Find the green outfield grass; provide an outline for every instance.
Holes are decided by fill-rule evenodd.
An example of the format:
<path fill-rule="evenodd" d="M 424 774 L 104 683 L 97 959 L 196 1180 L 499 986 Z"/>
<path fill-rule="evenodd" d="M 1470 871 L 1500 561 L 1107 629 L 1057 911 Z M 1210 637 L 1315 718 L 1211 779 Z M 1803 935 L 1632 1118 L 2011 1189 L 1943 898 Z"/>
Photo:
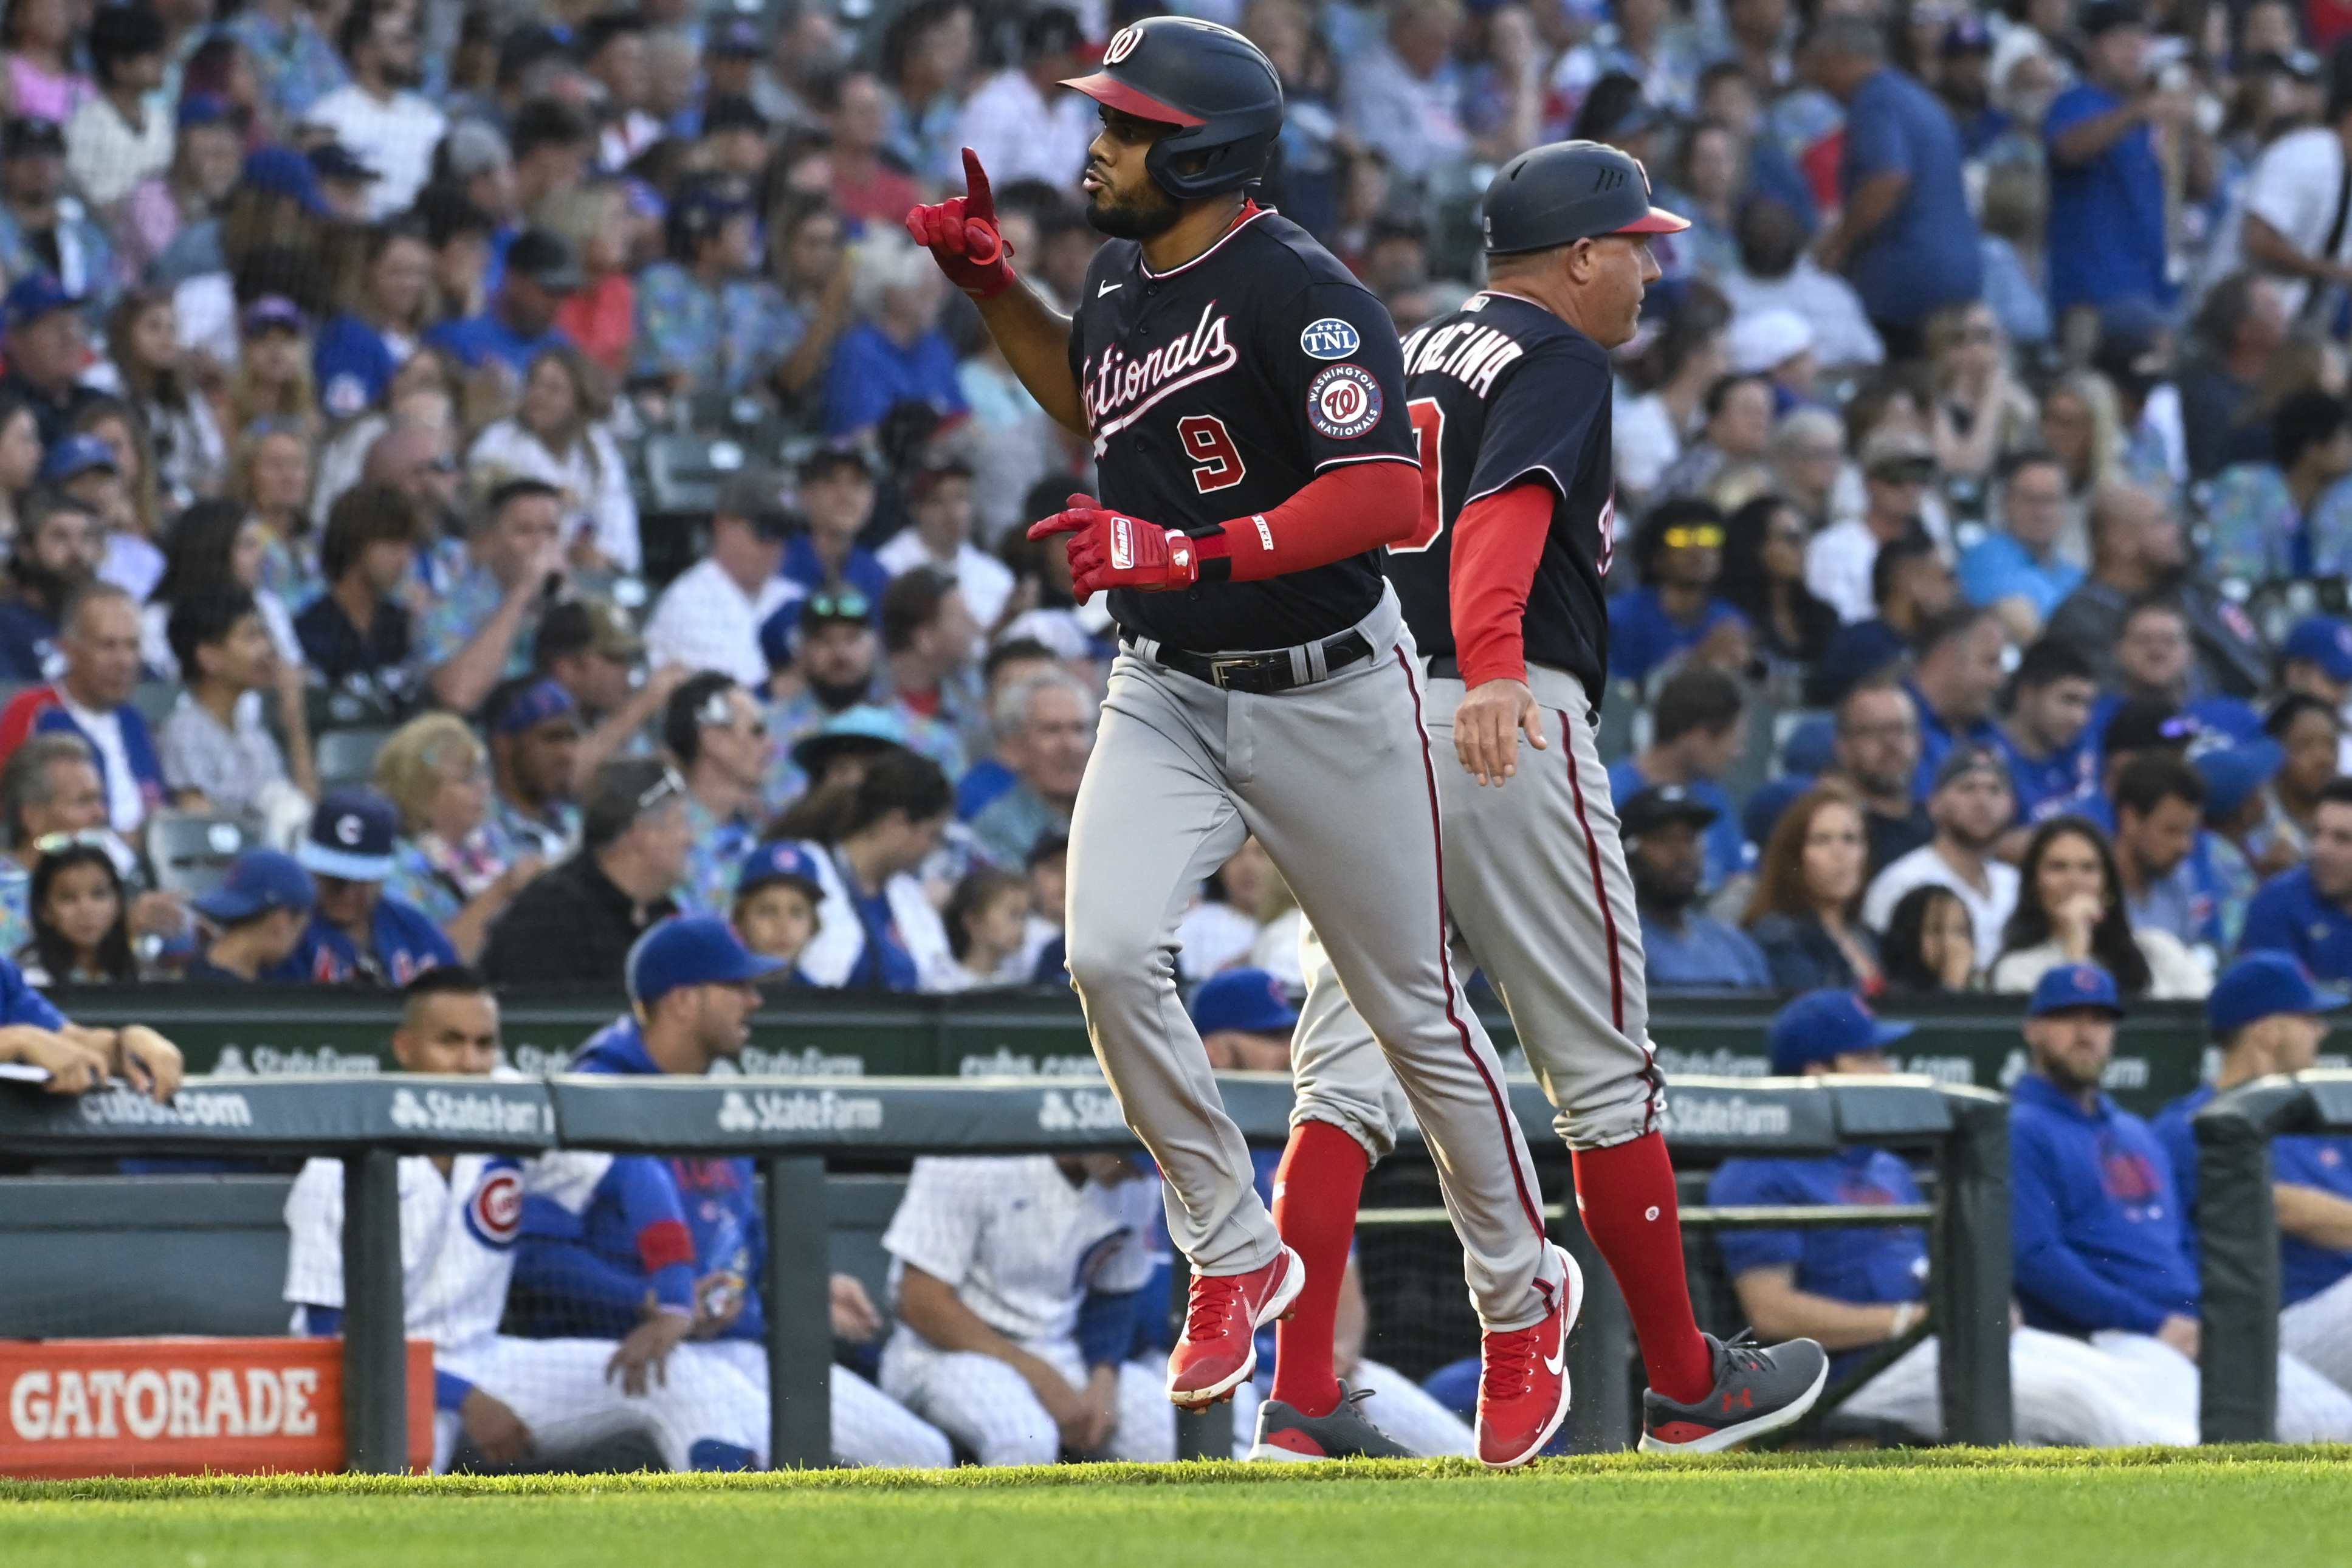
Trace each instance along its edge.
<path fill-rule="evenodd" d="M 1499 1478 L 1458 1462 L 1272 1468 L 1214 1464 L 919 1474 L 841 1471 L 734 1478 L 648 1476 L 526 1479 L 284 1478 L 0 1483 L 0 1562 L 11 1568 L 131 1564 L 218 1568 L 334 1563 L 425 1568 L 696 1564 L 1020 1564 L 1022 1568 L 1279 1568 L 1304 1563 L 1449 1568 L 1523 1563 L 1741 1568 L 1757 1565 L 1982 1563 L 2023 1568 L 2078 1564 L 2338 1564 L 2352 1561 L 2352 1449 L 2253 1447 L 2101 1455 L 1969 1450 L 1655 1460 L 1634 1457 L 1558 1461 Z"/>

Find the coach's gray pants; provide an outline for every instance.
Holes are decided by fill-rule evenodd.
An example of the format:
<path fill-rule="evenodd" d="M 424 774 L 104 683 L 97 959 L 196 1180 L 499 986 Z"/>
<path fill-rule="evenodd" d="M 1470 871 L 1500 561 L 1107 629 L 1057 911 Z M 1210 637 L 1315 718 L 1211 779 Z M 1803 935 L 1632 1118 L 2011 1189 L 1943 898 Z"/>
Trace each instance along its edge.
<path fill-rule="evenodd" d="M 1454 981 L 1446 954 L 1436 777 L 1452 760 L 1431 757 L 1422 725 L 1423 679 L 1391 590 L 1360 626 L 1375 654 L 1321 682 L 1273 695 L 1233 694 L 1125 651 L 1113 665 L 1098 740 L 1076 803 L 1071 833 L 1067 920 L 1068 963 L 1098 1058 L 1128 1119 L 1162 1170 L 1171 1237 L 1192 1264 L 1209 1276 L 1247 1272 L 1272 1261 L 1281 1246 L 1269 1212 L 1254 1192 L 1249 1149 L 1223 1109 L 1205 1052 L 1176 992 L 1174 931 L 1198 883 L 1255 834 L 1323 938 L 1337 978 L 1391 1063 L 1433 1155 L 1465 1254 L 1465 1277 L 1486 1328 L 1513 1329 L 1540 1321 L 1561 1272 L 1543 1239 L 1540 1191 L 1507 1101 L 1498 1056 Z"/>
<path fill-rule="evenodd" d="M 1603 1149 L 1656 1129 L 1664 1094 L 1647 1034 L 1646 990 L 1639 921 L 1603 761 L 1597 752 L 1582 683 L 1563 671 L 1535 665 L 1528 670 L 1549 745 L 1541 752 L 1518 736 L 1516 775 L 1501 786 L 1480 785 L 1454 755 L 1453 717 L 1466 690 L 1459 679 L 1433 679 L 1427 684 L 1428 720 L 1443 811 L 1446 900 L 1454 922 L 1454 957 L 1462 975 L 1481 968 L 1507 1006 L 1527 1058 L 1558 1111 L 1556 1127 L 1571 1149 Z M 1393 1144 L 1381 1087 L 1387 1071 L 1371 1038 L 1309 939 L 1301 952 L 1310 990 L 1292 1053 L 1299 1093 L 1293 1121 L 1327 1121 L 1352 1133 L 1377 1159 Z"/>

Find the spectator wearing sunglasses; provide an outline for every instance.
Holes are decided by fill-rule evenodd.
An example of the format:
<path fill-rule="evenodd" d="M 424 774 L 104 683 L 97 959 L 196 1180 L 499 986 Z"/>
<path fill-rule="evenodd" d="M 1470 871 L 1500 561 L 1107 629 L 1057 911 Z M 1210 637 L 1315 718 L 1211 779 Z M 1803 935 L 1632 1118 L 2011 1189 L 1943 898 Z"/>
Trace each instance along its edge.
<path fill-rule="evenodd" d="M 771 470 L 750 470 L 728 483 L 714 508 L 710 548 L 704 558 L 676 579 L 663 594 L 646 626 L 646 641 L 655 665 L 677 664 L 688 669 L 721 672 L 745 687 L 765 686 L 769 665 L 761 651 L 761 627 L 802 593 L 799 585 L 778 575 L 786 555 L 786 542 L 799 531 L 782 476 Z"/>
<path fill-rule="evenodd" d="M 730 914 L 739 865 L 758 841 L 762 786 L 770 754 L 768 724 L 751 692 L 728 676 L 708 671 L 690 678 L 671 697 L 664 717 L 664 742 L 680 768 L 686 785 L 686 816 L 692 839 L 679 900 L 687 913 Z"/>
<path fill-rule="evenodd" d="M 1919 511 L 1937 474 L 1933 448 L 1927 437 L 1908 429 L 1894 426 L 1880 429 L 1864 443 L 1859 458 L 1864 478 L 1865 507 L 1862 516 L 1843 518 L 1816 534 L 1807 548 L 1806 584 L 1849 623 L 1869 620 L 1876 611 L 1872 594 L 1872 569 L 1880 549 L 1899 539 L 1925 532 Z"/>
<path fill-rule="evenodd" d="M 630 948 L 648 928 L 679 911 L 673 893 L 685 879 L 691 844 L 686 782 L 675 769 L 659 761 L 631 759 L 608 763 L 595 777 L 585 802 L 581 847 L 572 858 L 538 879 L 491 927 L 481 966 L 493 984 L 580 984 L 611 988 L 625 969 Z"/>
<path fill-rule="evenodd" d="M 1745 617 L 1716 594 L 1725 533 L 1722 511 L 1706 500 L 1679 497 L 1655 506 L 1635 537 L 1633 552 L 1643 585 L 1609 601 L 1609 665 L 1612 677 L 1643 684 L 1658 669 L 1685 658 L 1729 670 L 1744 669 L 1752 650 L 1752 634 Z"/>

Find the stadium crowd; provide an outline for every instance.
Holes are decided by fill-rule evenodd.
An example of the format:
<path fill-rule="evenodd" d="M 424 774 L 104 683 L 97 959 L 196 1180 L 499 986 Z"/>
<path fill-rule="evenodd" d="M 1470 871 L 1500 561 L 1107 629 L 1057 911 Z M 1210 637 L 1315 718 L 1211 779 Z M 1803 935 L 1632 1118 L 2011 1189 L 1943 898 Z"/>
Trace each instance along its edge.
<path fill-rule="evenodd" d="M 1092 106 L 1059 89 L 1139 6 L 951 0 L 739 10 L 379 0 L 10 0 L 0 13 L 0 943 L 33 984 L 285 982 L 410 987 L 409 1033 L 507 984 L 613 984 L 655 928 L 701 932 L 678 986 L 740 990 L 731 943 L 790 984 L 932 992 L 1061 979 L 1064 850 L 1115 631 L 1021 527 L 1090 485 L 1090 452 L 1045 417 L 901 222 L 981 153 L 1028 285 L 1067 307 L 1097 243 L 1077 192 Z M 1477 193 L 1513 152 L 1573 135 L 1632 152 L 1691 230 L 1654 242 L 1665 272 L 1618 361 L 1610 751 L 1653 987 L 1897 996 L 1985 990 L 2027 997 L 2053 1182 L 2078 1176 L 2085 1127 L 2124 1116 L 2097 1095 L 2095 1022 L 2140 999 L 2208 998 L 2221 1036 L 2322 1005 L 2273 973 L 2252 1003 L 2214 993 L 2232 954 L 2283 952 L 2322 981 L 2352 981 L 2352 22 L 2327 5 L 2044 0 L 1181 0 L 1258 42 L 1284 77 L 1287 123 L 1260 192 L 1353 267 L 1408 333 L 1478 287 Z M 878 1384 L 931 1423 L 875 1452 L 996 1453 L 1158 1452 L 1168 1406 L 1127 1397 L 1082 1295 L 1033 1295 L 940 1227 L 987 1228 L 917 1172 L 933 1227 L 892 1233 L 926 1342 L 880 1359 Z M 2019 1233 L 2028 1317 L 2140 1368 L 2154 1426 L 2193 1408 L 2193 1286 L 2162 1147 L 2140 1129 L 2147 1189 L 2074 1234 Z M 660 1199 L 604 1171 L 530 1212 L 672 1306 L 656 1332 L 752 1344 L 757 1299 L 696 1300 L 694 1249 L 753 1244 L 661 1230 Z M 1808 1266 L 1814 1241 L 1766 1237 L 1733 1265 L 1751 1314 L 1845 1349 L 1904 1339 L 1925 1253 Z M 1176 959 L 1187 983 L 1298 985 L 1298 910 L 1255 844 L 1202 885 Z M 590 1053 L 597 1071 L 674 1071 L 724 1047 L 656 991 Z M 1029 1161 L 1074 1236 L 1129 1203 L 1120 1169 Z M 2342 1367 L 2282 1378 L 2305 1431 L 2352 1435 Z M 226 825 L 246 851 L 205 888 L 174 875 L 174 845 Z M 664 1433 L 677 1461 L 735 1462 L 764 1424 Z M 1234 1064 L 1296 1018 L 1227 996 Z M 2088 1279 L 2124 1237 L 2162 1232 L 2129 1289 Z M 1916 1425 L 1934 1369 L 1910 1357 L 1884 1407 Z M 464 1427 L 493 1457 L 515 1434 L 478 1405 Z M 706 501 L 678 501 L 679 463 L 709 477 Z M 835 1326 L 875 1319 L 843 1291 Z"/>

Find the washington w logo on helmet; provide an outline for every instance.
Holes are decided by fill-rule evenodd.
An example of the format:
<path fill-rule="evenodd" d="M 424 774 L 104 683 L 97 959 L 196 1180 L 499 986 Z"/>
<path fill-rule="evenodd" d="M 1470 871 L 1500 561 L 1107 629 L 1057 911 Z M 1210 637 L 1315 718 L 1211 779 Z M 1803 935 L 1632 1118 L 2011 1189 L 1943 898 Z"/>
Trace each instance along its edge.
<path fill-rule="evenodd" d="M 1283 121 L 1280 80 L 1267 58 L 1249 39 L 1230 28 L 1185 16 L 1146 17 L 1116 34 L 1103 55 L 1101 70 L 1062 82 L 1120 113 L 1177 128 L 1154 142 L 1145 163 L 1155 184 L 1181 201 L 1237 190 L 1258 178 Z"/>
<path fill-rule="evenodd" d="M 1125 61 L 1142 41 L 1143 34 L 1139 26 L 1129 26 L 1115 36 L 1106 49 L 1103 58 L 1105 64 L 1115 65 Z"/>

